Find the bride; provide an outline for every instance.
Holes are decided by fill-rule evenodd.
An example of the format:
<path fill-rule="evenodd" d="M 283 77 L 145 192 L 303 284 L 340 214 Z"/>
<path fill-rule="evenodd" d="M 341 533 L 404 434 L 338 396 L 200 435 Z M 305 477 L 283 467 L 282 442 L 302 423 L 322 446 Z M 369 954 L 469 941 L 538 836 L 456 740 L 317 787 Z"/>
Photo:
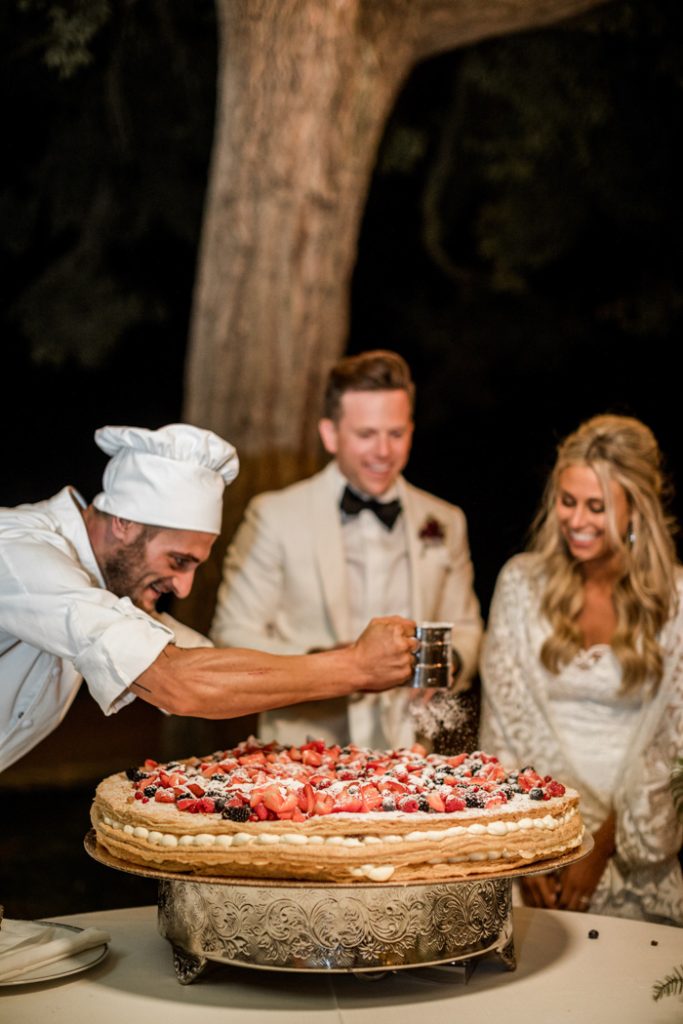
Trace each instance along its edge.
<path fill-rule="evenodd" d="M 663 508 L 664 481 L 659 448 L 651 431 L 635 418 L 605 415 L 591 418 L 561 444 L 533 530 L 530 551 L 510 559 L 498 576 L 481 664 L 483 695 L 480 744 L 508 766 L 532 764 L 541 774 L 549 773 L 580 790 L 582 814 L 596 842 L 590 856 L 558 872 L 522 879 L 522 894 L 528 905 L 602 913 L 683 925 L 683 879 L 678 856 L 683 838 L 683 827 L 675 816 L 670 775 L 683 746 L 683 569 L 676 563 L 672 523 Z"/>

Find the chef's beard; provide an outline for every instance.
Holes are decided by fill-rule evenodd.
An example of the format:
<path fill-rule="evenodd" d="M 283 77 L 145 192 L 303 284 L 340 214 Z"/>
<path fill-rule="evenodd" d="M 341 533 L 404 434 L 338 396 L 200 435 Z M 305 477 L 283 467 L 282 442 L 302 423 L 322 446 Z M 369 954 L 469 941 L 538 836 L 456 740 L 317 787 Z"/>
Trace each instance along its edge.
<path fill-rule="evenodd" d="M 150 575 L 146 565 L 146 550 L 148 541 L 157 531 L 152 528 L 146 528 L 131 544 L 121 547 L 105 561 L 102 571 L 107 589 L 118 597 L 128 597 L 137 607 L 143 607 L 140 598 L 141 593 L 149 584 L 156 582 Z"/>

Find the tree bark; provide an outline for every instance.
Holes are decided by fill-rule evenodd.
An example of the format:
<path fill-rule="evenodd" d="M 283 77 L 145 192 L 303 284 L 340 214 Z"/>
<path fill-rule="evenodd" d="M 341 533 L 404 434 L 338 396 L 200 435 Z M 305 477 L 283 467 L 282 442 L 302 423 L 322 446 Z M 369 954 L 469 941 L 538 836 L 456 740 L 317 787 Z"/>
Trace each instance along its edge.
<path fill-rule="evenodd" d="M 223 536 L 190 597 L 175 614 L 202 630 L 208 629 L 225 546 L 253 493 L 282 486 L 315 470 L 320 456 L 316 427 L 325 375 L 344 350 L 348 326 L 348 296 L 363 208 L 380 137 L 399 89 L 416 63 L 432 55 L 489 37 L 549 24 L 598 6 L 606 0 L 217 0 L 220 41 L 216 129 L 207 195 L 187 366 L 185 420 L 214 430 L 238 446 L 242 472 L 227 494 Z M 378 347 L 391 339 L 376 338 Z"/>

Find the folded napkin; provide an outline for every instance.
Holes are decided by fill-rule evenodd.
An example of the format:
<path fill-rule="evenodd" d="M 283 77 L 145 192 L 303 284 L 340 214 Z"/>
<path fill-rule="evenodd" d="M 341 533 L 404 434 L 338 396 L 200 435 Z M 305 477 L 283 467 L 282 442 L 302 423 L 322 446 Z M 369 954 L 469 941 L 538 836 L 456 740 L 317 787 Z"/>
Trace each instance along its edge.
<path fill-rule="evenodd" d="M 3 918 L 0 930 L 0 982 L 5 982 L 74 955 L 87 949 L 105 944 L 110 942 L 110 934 L 94 927 L 76 931 L 67 930 L 57 925 L 44 924 Z"/>

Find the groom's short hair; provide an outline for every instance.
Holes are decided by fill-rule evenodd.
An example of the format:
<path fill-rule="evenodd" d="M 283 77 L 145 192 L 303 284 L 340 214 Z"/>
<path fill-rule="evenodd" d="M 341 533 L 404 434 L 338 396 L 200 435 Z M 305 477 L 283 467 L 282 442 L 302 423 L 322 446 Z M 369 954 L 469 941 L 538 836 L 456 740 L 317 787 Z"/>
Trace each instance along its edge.
<path fill-rule="evenodd" d="M 388 350 L 372 350 L 355 355 L 345 357 L 334 366 L 329 374 L 324 397 L 323 416 L 337 422 L 341 414 L 341 401 L 344 393 L 352 391 L 405 390 L 410 400 L 411 411 L 414 405 L 415 387 L 407 362 L 398 353 Z"/>

